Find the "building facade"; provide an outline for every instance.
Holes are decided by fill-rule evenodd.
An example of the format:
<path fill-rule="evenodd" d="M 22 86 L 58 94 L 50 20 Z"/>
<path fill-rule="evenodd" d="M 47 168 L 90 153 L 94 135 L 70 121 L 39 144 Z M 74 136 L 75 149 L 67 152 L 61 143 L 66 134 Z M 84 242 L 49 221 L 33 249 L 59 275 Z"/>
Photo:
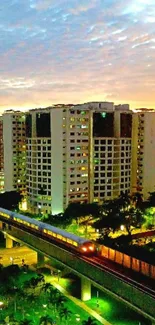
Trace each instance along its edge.
<path fill-rule="evenodd" d="M 0 119 L 0 192 L 16 190 L 26 197 L 29 211 L 56 214 L 63 211 L 71 202 L 96 202 L 101 203 L 105 200 L 118 197 L 121 192 L 140 192 L 146 200 L 148 193 L 155 190 L 155 111 L 143 109 L 135 111 L 129 110 L 129 105 L 115 105 L 110 102 L 91 102 L 78 105 L 56 105 L 48 108 L 31 110 L 26 113 L 11 111 L 6 111 Z"/>
<path fill-rule="evenodd" d="M 142 109 L 134 112 L 133 117 L 132 140 L 133 138 L 132 145 L 132 155 L 133 159 L 132 172 L 132 192 L 140 192 L 145 200 L 149 197 L 149 192 L 155 192 L 155 111 L 146 109 Z"/>
<path fill-rule="evenodd" d="M 4 191 L 4 153 L 3 138 L 3 119 L 1 115 L 0 120 L 0 193 L 3 193 Z"/>
<path fill-rule="evenodd" d="M 4 157 L 4 191 L 19 191 L 25 198 L 26 194 L 26 146 L 25 123 L 25 114 L 21 112 L 10 111 L 6 111 L 3 115 L 3 135 Z"/>
<path fill-rule="evenodd" d="M 129 109 L 128 105 L 120 105 L 115 107 L 113 103 L 103 102 L 97 102 L 78 105 L 58 105 L 44 109 L 38 109 L 29 111 L 26 115 L 27 162 L 26 166 L 28 207 L 30 211 L 56 214 L 62 211 L 72 202 L 101 202 L 106 199 L 111 199 L 118 196 L 121 192 L 130 191 L 131 181 L 131 141 L 132 119 L 132 113 Z"/>

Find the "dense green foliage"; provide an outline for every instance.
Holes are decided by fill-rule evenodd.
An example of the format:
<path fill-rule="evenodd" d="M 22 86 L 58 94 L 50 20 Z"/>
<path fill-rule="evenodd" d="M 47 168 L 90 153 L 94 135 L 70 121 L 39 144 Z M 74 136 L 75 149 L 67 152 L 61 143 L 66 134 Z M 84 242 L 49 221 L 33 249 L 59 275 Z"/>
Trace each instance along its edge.
<path fill-rule="evenodd" d="M 48 282 L 45 281 L 45 277 L 40 273 L 37 274 L 29 270 L 26 273 L 24 268 L 17 265 L 11 265 L 4 268 L 1 265 L 0 272 L 0 301 L 4 303 L 1 305 L 0 318 L 0 324 L 6 324 L 6 322 L 17 325 L 55 325 L 53 324 L 62 325 L 71 325 L 75 320 L 75 316 L 72 312 L 68 307 L 68 302 L 66 297 Z"/>

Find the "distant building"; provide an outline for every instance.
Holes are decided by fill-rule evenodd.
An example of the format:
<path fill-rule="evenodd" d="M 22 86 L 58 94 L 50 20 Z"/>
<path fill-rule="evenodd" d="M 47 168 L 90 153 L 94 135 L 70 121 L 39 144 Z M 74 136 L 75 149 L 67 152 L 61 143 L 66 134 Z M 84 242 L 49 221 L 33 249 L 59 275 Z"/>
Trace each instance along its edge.
<path fill-rule="evenodd" d="M 17 111 L 6 111 L 3 115 L 3 134 L 4 156 L 4 191 L 19 191 L 22 195 L 26 196 L 26 171 L 25 166 L 26 160 L 25 125 L 25 114 L 21 112 Z"/>
<path fill-rule="evenodd" d="M 1 115 L 0 120 L 0 193 L 3 193 L 4 191 L 4 157 L 3 142 L 3 119 Z"/>
<path fill-rule="evenodd" d="M 132 170 L 132 192 L 140 192 L 143 196 L 144 199 L 147 199 L 149 195 L 148 192 L 155 192 L 155 111 L 146 109 L 136 110 L 133 115 L 133 126 L 132 133 L 133 131 L 132 154 L 133 159 Z"/>

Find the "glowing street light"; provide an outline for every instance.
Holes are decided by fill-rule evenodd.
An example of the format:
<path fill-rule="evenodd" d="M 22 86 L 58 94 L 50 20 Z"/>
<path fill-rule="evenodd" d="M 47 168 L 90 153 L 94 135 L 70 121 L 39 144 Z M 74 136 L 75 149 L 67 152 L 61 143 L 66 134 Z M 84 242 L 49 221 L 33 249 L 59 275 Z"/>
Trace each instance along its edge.
<path fill-rule="evenodd" d="M 4 305 L 4 304 L 1 300 L 0 303 L 0 310 L 2 310 L 2 309 Z"/>
<path fill-rule="evenodd" d="M 13 266 L 13 257 L 10 257 L 10 260 L 12 263 Z"/>
<path fill-rule="evenodd" d="M 61 270 L 56 271 L 58 272 L 58 282 L 59 282 Z"/>

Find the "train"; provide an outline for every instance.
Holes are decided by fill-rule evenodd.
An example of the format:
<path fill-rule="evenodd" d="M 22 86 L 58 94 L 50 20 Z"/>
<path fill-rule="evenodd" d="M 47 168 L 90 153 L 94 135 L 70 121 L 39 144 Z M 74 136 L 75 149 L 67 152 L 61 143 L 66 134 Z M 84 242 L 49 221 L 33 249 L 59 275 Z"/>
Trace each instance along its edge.
<path fill-rule="evenodd" d="M 37 234 L 48 240 L 56 241 L 58 244 L 62 244 L 67 247 L 74 251 L 83 255 L 95 255 L 96 251 L 96 249 L 95 242 L 76 235 L 56 227 L 37 220 L 27 216 L 22 215 L 12 211 L 2 208 L 0 208 L 0 216 L 1 220 L 5 222 L 7 219 L 7 223 L 11 225 L 19 227 L 24 230 L 29 230 L 29 232 Z"/>

